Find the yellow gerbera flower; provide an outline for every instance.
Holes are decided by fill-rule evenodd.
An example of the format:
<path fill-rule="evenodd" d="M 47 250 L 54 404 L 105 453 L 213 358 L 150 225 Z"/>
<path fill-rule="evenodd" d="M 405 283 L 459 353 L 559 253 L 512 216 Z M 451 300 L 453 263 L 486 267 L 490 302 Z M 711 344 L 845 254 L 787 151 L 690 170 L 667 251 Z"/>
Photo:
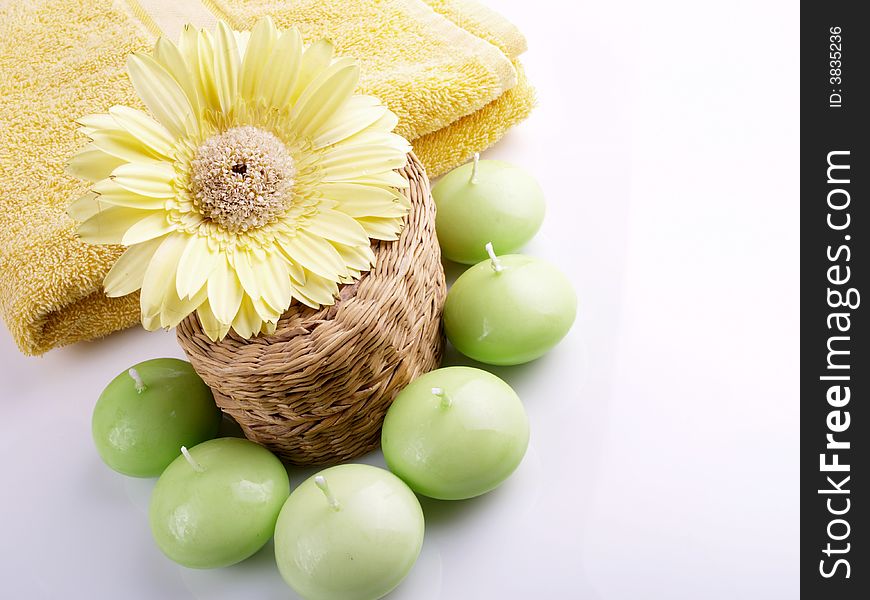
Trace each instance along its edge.
<path fill-rule="evenodd" d="M 340 283 L 351 282 L 374 263 L 369 239 L 396 240 L 410 204 L 396 189 L 408 185 L 395 170 L 404 167 L 410 144 L 392 131 L 398 118 L 374 97 L 353 94 L 359 79 L 359 65 L 350 58 L 334 58 L 332 44 L 320 40 L 304 50 L 298 30 L 278 31 L 271 19 L 263 18 L 248 35 L 235 33 L 222 21 L 214 34 L 186 26 L 178 45 L 160 37 L 151 55 L 131 54 L 127 63 L 133 87 L 153 116 L 125 106 L 113 106 L 107 113 L 80 118 L 80 131 L 92 140 L 70 161 L 70 172 L 95 183 L 90 192 L 70 205 L 69 214 L 80 222 L 77 234 L 87 242 L 121 244 L 128 247 L 104 279 L 106 294 L 115 298 L 141 289 L 141 315 L 144 328 L 173 327 L 194 310 L 211 339 L 222 339 L 231 327 L 244 338 L 262 331 L 271 332 L 293 298 L 311 307 L 333 304 Z"/>

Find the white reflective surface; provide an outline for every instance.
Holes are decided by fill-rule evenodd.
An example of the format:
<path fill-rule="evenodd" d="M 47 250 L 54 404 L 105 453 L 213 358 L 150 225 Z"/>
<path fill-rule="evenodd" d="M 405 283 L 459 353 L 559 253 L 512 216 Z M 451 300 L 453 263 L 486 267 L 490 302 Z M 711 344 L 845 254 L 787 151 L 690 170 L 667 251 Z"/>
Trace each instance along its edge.
<path fill-rule="evenodd" d="M 460 504 L 423 500 L 428 529 L 420 561 L 390 600 L 456 600 L 549 598 L 781 599 L 797 597 L 798 509 L 798 7 L 785 1 L 706 3 L 690 0 L 591 2 L 490 0 L 491 5 L 518 23 L 530 41 L 525 64 L 540 98 L 535 115 L 483 156 L 517 162 L 537 175 L 548 199 L 548 213 L 540 234 L 525 250 L 557 264 L 575 281 L 581 309 L 574 330 L 553 353 L 527 366 L 491 369 L 512 384 L 526 405 L 532 429 L 529 453 L 513 478 L 492 494 Z M 0 330 L 0 472 L 4 473 L 0 496 L 0 570 L 5 598 L 294 598 L 274 567 L 271 545 L 246 562 L 222 571 L 190 571 L 165 560 L 150 539 L 146 514 L 151 481 L 131 480 L 104 468 L 90 440 L 90 411 L 105 383 L 135 362 L 160 356 L 184 356 L 171 333 L 121 332 L 102 341 L 55 351 L 39 359 L 20 357 L 5 329 Z M 292 469 L 293 487 L 314 471 Z M 364 460 L 383 466 L 379 452 Z M 463 364 L 463 359 L 451 353 L 447 364 Z"/>

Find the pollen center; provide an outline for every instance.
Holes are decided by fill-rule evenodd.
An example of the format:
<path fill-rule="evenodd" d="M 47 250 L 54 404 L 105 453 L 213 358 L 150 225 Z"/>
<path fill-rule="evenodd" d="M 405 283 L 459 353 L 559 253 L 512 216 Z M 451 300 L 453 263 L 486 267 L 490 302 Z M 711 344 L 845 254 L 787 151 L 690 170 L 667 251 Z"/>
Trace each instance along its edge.
<path fill-rule="evenodd" d="M 291 156 L 283 142 L 272 133 L 252 126 L 233 127 L 209 138 L 198 147 L 192 162 L 192 194 L 195 205 L 201 213 L 232 232 L 247 231 L 268 224 L 284 213 L 290 203 L 296 170 Z"/>

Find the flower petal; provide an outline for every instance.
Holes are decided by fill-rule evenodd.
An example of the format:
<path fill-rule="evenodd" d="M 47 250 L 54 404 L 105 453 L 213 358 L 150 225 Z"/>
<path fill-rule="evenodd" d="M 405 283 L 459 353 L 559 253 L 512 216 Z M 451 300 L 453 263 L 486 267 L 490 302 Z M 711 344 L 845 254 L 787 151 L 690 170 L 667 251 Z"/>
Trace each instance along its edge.
<path fill-rule="evenodd" d="M 304 288 L 296 287 L 295 291 L 302 293 L 304 298 L 314 303 L 315 308 L 320 307 L 317 305 L 329 306 L 333 305 L 338 294 L 338 285 L 334 280 L 327 278 L 321 277 L 309 271 L 306 275 L 307 280 Z"/>
<path fill-rule="evenodd" d="M 174 140 L 168 130 L 145 113 L 125 106 L 117 105 L 109 108 L 109 113 L 120 127 L 158 156 L 168 160 L 172 160 Z"/>
<path fill-rule="evenodd" d="M 376 97 L 365 95 L 357 95 L 351 97 L 344 106 L 329 118 L 312 138 L 313 148 L 318 149 L 333 144 L 364 130 L 379 120 L 388 109 Z"/>
<path fill-rule="evenodd" d="M 238 92 L 239 67 L 240 57 L 235 37 L 227 23 L 222 20 L 218 22 L 216 40 L 214 50 L 214 63 L 215 85 L 221 110 L 225 115 L 229 113 L 235 102 Z"/>
<path fill-rule="evenodd" d="M 373 217 L 364 217 L 356 220 L 364 228 L 370 238 L 387 241 L 393 241 L 397 240 L 404 226 L 403 222 L 395 219 L 385 219 Z"/>
<path fill-rule="evenodd" d="M 214 44 L 211 36 L 209 32 L 205 30 L 200 30 L 198 34 L 197 45 L 197 65 L 194 72 L 199 74 L 198 80 L 200 84 L 201 102 L 204 108 L 208 108 L 215 111 L 221 111 L 220 99 L 217 90 L 214 69 Z"/>
<path fill-rule="evenodd" d="M 398 124 L 399 120 L 397 115 L 390 110 L 387 110 L 382 116 L 365 130 L 389 131 L 393 131 Z"/>
<path fill-rule="evenodd" d="M 331 116 L 335 113 L 349 100 L 358 83 L 360 71 L 359 66 L 354 60 L 347 58 L 338 60 L 317 76 L 300 95 L 291 113 L 291 117 L 295 122 L 298 133 L 303 136 L 312 137 L 322 129 Z"/>
<path fill-rule="evenodd" d="M 237 276 L 246 294 L 257 299 L 260 295 L 258 280 L 260 275 L 252 266 L 252 258 L 248 252 L 240 249 L 235 250 L 233 264 Z"/>
<path fill-rule="evenodd" d="M 131 293 L 141 288 L 147 268 L 154 254 L 163 241 L 163 238 L 157 238 L 129 247 L 118 259 L 109 271 L 103 281 L 105 292 L 108 297 L 120 297 Z"/>
<path fill-rule="evenodd" d="M 94 244 L 119 244 L 128 230 L 139 221 L 154 213 L 147 211 L 123 207 L 112 206 L 102 210 L 80 224 L 77 229 L 76 233 L 82 240 Z"/>
<path fill-rule="evenodd" d="M 339 279 L 339 283 L 344 284 L 350 284 L 359 278 L 361 274 L 358 271 L 349 269 L 348 271 L 348 275 L 343 277 Z"/>
<path fill-rule="evenodd" d="M 217 264 L 220 255 L 211 248 L 206 237 L 198 235 L 191 236 L 181 257 L 176 275 L 176 289 L 179 296 L 184 297 L 192 296 L 204 288 L 207 281 Z"/>
<path fill-rule="evenodd" d="M 175 170 L 172 164 L 164 162 L 156 162 L 154 163 L 130 163 L 119 166 L 113 171 L 111 179 L 120 186 L 132 192 L 158 198 L 170 198 L 176 196 L 172 183 L 175 176 Z"/>
<path fill-rule="evenodd" d="M 195 130 L 196 116 L 190 102 L 179 84 L 166 69 L 149 56 L 133 52 L 128 58 L 127 63 L 129 75 L 134 88 L 144 103 L 159 122 L 164 125 L 174 136 L 182 136 Z"/>
<path fill-rule="evenodd" d="M 143 328 L 147 331 L 155 331 L 160 328 L 160 320 L 159 315 L 154 315 L 146 316 L 141 314 L 141 307 L 140 309 L 140 320 Z"/>
<path fill-rule="evenodd" d="M 273 66 L 268 73 L 261 77 L 258 88 L 255 88 L 253 93 L 264 100 L 268 106 L 283 110 L 292 101 L 291 94 L 297 83 L 300 73 L 302 58 L 302 41 L 299 32 L 295 29 L 291 29 L 282 33 L 275 43 L 268 65 Z"/>
<path fill-rule="evenodd" d="M 370 269 L 375 263 L 376 257 L 370 245 L 362 246 L 348 246 L 338 244 L 334 246 L 342 259 L 350 269 L 358 271 L 365 271 Z"/>
<path fill-rule="evenodd" d="M 168 199 L 149 196 L 145 196 L 131 191 L 120 186 L 113 179 L 104 179 L 93 186 L 92 190 L 99 195 L 98 200 L 114 206 L 123 206 L 145 210 L 153 210 L 164 209 Z"/>
<path fill-rule="evenodd" d="M 280 247 L 290 261 L 301 265 L 307 270 L 323 277 L 332 279 L 344 274 L 346 270 L 346 266 L 335 248 L 324 239 L 310 234 L 301 229 L 293 236 L 281 236 L 277 238 Z"/>
<path fill-rule="evenodd" d="M 404 156 L 412 150 L 412 146 L 406 139 L 399 135 L 392 132 L 367 129 L 341 140 L 332 147 L 336 150 L 341 149 L 347 149 L 351 147 L 376 147 L 389 148 Z"/>
<path fill-rule="evenodd" d="M 323 181 L 336 181 L 352 179 L 357 177 L 389 172 L 405 167 L 407 160 L 407 154 L 390 147 L 380 146 L 346 146 L 338 145 L 331 148 L 324 153 L 320 166 L 324 173 Z"/>
<path fill-rule="evenodd" d="M 187 97 L 196 114 L 200 113 L 200 105 L 196 82 L 196 78 L 192 74 L 192 65 L 199 65 L 196 61 L 187 60 L 179 48 L 165 37 L 159 37 L 155 45 L 154 58 L 177 81 Z M 186 27 L 182 34 L 181 39 L 186 40 L 189 34 Z M 189 28 L 192 32 L 195 40 L 195 30 Z"/>
<path fill-rule="evenodd" d="M 231 323 L 238 310 L 243 294 L 242 288 L 234 271 L 227 261 L 226 256 L 221 256 L 215 268 L 209 277 L 207 285 L 209 303 L 216 318 L 222 323 Z"/>
<path fill-rule="evenodd" d="M 304 287 L 291 283 L 291 289 L 293 297 L 302 304 L 310 308 L 317 309 L 321 308 L 320 303 L 306 296 L 304 291 Z"/>
<path fill-rule="evenodd" d="M 333 58 L 334 48 L 332 42 L 326 39 L 321 39 L 310 45 L 304 52 L 301 57 L 301 62 L 299 74 L 290 93 L 290 103 L 295 103 L 300 96 L 312 81 L 324 70 L 328 67 Z M 290 31 L 297 31 L 291 28 L 285 35 Z"/>
<path fill-rule="evenodd" d="M 113 170 L 119 166 L 126 163 L 126 161 L 116 156 L 111 155 L 101 150 L 92 144 L 89 144 L 71 158 L 67 165 L 66 170 L 68 173 L 78 178 L 90 181 L 97 181 L 109 177 Z"/>
<path fill-rule="evenodd" d="M 75 221 L 81 222 L 86 220 L 93 216 L 106 207 L 100 204 L 98 200 L 99 195 L 92 191 L 89 191 L 67 205 L 66 214 Z"/>
<path fill-rule="evenodd" d="M 207 298 L 197 309 L 197 315 L 204 332 L 213 341 L 218 341 L 224 338 L 228 332 L 231 324 L 220 322 L 214 314 Z"/>
<path fill-rule="evenodd" d="M 409 205 L 406 198 L 393 189 L 384 187 L 346 182 L 339 183 L 325 183 L 318 186 L 318 190 L 324 198 L 337 202 L 336 209 L 354 218 L 366 216 L 397 217 L 404 216 L 408 211 Z"/>
<path fill-rule="evenodd" d="M 290 278 L 288 264 L 280 254 L 274 253 L 256 261 L 257 272 L 261 273 L 259 289 L 261 298 L 280 314 L 288 308 L 292 299 L 292 295 L 289 283 Z"/>
<path fill-rule="evenodd" d="M 160 323 L 162 327 L 167 328 L 175 327 L 185 318 L 196 310 L 207 298 L 207 291 L 204 286 L 197 294 L 189 298 L 185 298 L 179 297 L 174 287 L 170 285 L 166 291 L 164 297 L 164 302 L 161 307 L 160 316 Z"/>
<path fill-rule="evenodd" d="M 408 188 L 410 185 L 408 181 L 403 175 L 396 171 L 386 171 L 382 172 L 335 179 L 336 182 L 350 182 L 360 184 L 371 185 L 401 189 Z"/>
<path fill-rule="evenodd" d="M 250 298 L 245 296 L 242 301 L 236 314 L 232 322 L 232 328 L 237 334 L 244 338 L 250 338 L 261 329 L 263 321 L 257 312 Z"/>
<path fill-rule="evenodd" d="M 304 285 L 306 281 L 305 273 L 305 269 L 298 263 L 288 259 L 287 258 L 285 253 L 281 252 L 281 256 L 286 259 L 285 263 L 287 267 L 289 276 L 301 285 Z"/>
<path fill-rule="evenodd" d="M 401 218 L 408 214 L 409 208 L 396 200 L 388 204 L 345 203 L 337 205 L 335 210 L 347 215 L 354 219 L 368 217 L 391 218 Z"/>
<path fill-rule="evenodd" d="M 343 213 L 332 210 L 321 208 L 317 214 L 309 218 L 303 226 L 306 231 L 317 236 L 346 245 L 358 245 L 369 246 L 369 239 L 364 229 L 352 218 Z"/>
<path fill-rule="evenodd" d="M 118 129 L 111 130 L 94 130 L 90 136 L 94 145 L 104 152 L 128 162 L 151 163 L 160 160 L 162 157 L 126 131 Z"/>
<path fill-rule="evenodd" d="M 186 238 L 184 234 L 177 233 L 163 238 L 154 253 L 145 272 L 141 286 L 140 301 L 140 307 L 143 320 L 160 315 L 161 309 L 164 304 L 167 293 L 175 294 L 174 285 L 172 285 L 180 256 L 185 244 Z"/>
<path fill-rule="evenodd" d="M 241 71 L 240 94 L 248 103 L 253 103 L 258 97 L 257 92 L 260 88 L 263 77 L 267 72 L 267 67 L 272 50 L 278 38 L 278 31 L 272 19 L 267 16 L 258 20 L 252 31 L 245 52 Z M 270 73 L 271 78 L 275 75 Z M 275 66 L 280 66 L 283 62 Z"/>
<path fill-rule="evenodd" d="M 263 321 L 277 321 L 284 312 L 273 308 L 261 298 L 257 299 L 251 298 L 249 297 L 254 308 L 257 313 Z M 288 286 L 289 288 L 289 281 Z"/>
<path fill-rule="evenodd" d="M 87 136 L 92 130 L 99 129 L 111 129 L 116 127 L 116 124 L 113 118 L 108 113 L 97 113 L 95 114 L 89 114 L 78 118 L 75 122 L 81 126 L 79 131 Z"/>
<path fill-rule="evenodd" d="M 233 35 L 234 35 L 239 52 L 240 56 L 244 57 L 251 35 L 251 31 L 241 31 L 233 30 Z"/>
<path fill-rule="evenodd" d="M 179 39 L 178 48 L 179 53 L 182 57 L 189 73 L 189 77 L 191 86 L 194 90 L 196 98 L 197 114 L 202 116 L 202 111 L 208 104 L 206 100 L 206 94 L 200 74 L 199 45 L 199 30 L 191 25 L 187 23 L 183 28 Z"/>
<path fill-rule="evenodd" d="M 127 246 L 137 244 L 157 237 L 161 237 L 174 230 L 176 226 L 168 220 L 167 215 L 164 211 L 151 211 L 148 215 L 140 220 L 129 228 L 122 238 L 122 243 Z"/>

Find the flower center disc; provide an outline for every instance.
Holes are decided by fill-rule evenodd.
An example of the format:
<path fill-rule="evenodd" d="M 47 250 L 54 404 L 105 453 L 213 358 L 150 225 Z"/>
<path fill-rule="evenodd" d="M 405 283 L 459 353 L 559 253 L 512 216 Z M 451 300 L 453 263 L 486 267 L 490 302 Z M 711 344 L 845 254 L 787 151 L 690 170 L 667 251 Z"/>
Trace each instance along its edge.
<path fill-rule="evenodd" d="M 293 160 L 285 145 L 273 133 L 251 126 L 233 127 L 209 138 L 198 147 L 192 162 L 192 188 L 194 203 L 202 214 L 234 233 L 262 227 L 282 215 L 289 205 L 296 171 Z"/>

